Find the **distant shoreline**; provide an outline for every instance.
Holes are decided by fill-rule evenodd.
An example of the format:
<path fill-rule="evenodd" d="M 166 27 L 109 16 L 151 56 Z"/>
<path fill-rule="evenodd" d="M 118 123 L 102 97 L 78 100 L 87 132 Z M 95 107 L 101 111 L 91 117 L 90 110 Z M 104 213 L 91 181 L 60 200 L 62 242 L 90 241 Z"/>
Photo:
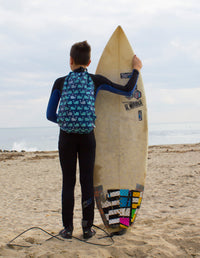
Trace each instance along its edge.
<path fill-rule="evenodd" d="M 0 149 L 0 153 L 5 153 L 3 154 L 8 153 L 54 153 L 59 151 L 57 150 L 39 150 L 33 151 L 19 150 L 21 151 L 13 150 L 9 150 L 5 149 L 5 150 Z M 200 147 L 200 142 L 198 143 L 190 143 L 174 144 L 167 144 L 153 145 L 149 145 L 148 148 L 150 149 L 155 147 L 156 148 L 168 147 L 172 145 L 173 146 L 180 146 L 178 147 L 185 146 L 197 146 L 199 145 Z"/>
<path fill-rule="evenodd" d="M 41 151 L 55 151 L 58 149 L 59 127 L 37 127 L 29 128 L 0 128 L 0 150 L 5 151 L 24 151 L 28 152 Z M 200 123 L 176 123 L 172 124 L 168 123 L 162 124 L 164 123 L 153 124 L 149 123 L 148 142 L 149 146 L 153 146 L 173 144 L 195 144 L 200 142 Z"/>

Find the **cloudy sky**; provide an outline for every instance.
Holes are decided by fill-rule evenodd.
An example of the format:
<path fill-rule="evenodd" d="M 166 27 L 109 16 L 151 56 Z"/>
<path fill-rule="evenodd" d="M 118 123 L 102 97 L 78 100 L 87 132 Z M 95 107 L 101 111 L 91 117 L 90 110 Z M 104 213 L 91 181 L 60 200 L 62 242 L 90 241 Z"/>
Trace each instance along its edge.
<path fill-rule="evenodd" d="M 0 127 L 51 126 L 50 122 L 46 121 L 45 113 L 51 89 L 55 79 L 69 72 L 69 51 L 72 44 L 77 41 L 88 40 L 92 47 L 92 62 L 88 71 L 94 73 L 101 54 L 109 38 L 118 25 L 122 26 L 135 52 L 143 60 L 142 74 L 147 96 L 149 120 L 150 123 L 195 121 L 200 122 L 200 79 L 200 0 L 143 0 L 139 1 L 133 0 L 75 0 L 71 1 L 65 0 L 0 0 L 0 123 Z"/>

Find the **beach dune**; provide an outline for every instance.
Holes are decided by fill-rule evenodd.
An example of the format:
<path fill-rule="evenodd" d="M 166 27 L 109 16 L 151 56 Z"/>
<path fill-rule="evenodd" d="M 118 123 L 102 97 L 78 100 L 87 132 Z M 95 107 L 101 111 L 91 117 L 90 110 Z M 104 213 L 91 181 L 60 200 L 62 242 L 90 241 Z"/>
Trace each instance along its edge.
<path fill-rule="evenodd" d="M 50 236 L 38 229 L 34 229 L 19 237 L 14 243 L 31 247 L 9 247 L 5 244 L 23 231 L 31 227 L 40 227 L 55 235 L 62 229 L 61 212 L 61 194 L 62 178 L 57 151 L 45 152 L 0 152 L 0 194 L 1 198 L 0 221 L 0 257 L 50 257 L 105 257 L 109 258 L 142 257 L 200 257 L 200 150 L 200 144 L 187 144 L 180 145 L 150 146 L 148 154 L 148 168 L 143 201 L 135 223 L 125 235 L 113 237 L 114 243 L 108 238 L 99 239 L 105 233 L 97 229 L 96 235 L 89 241 L 98 245 L 81 242 L 76 239 L 61 241 L 55 238 L 45 241 Z M 81 219 L 82 214 L 80 201 L 81 196 L 78 172 L 75 194 L 74 231 L 74 237 L 82 238 Z M 103 228 L 99 212 L 95 208 L 95 224 Z"/>

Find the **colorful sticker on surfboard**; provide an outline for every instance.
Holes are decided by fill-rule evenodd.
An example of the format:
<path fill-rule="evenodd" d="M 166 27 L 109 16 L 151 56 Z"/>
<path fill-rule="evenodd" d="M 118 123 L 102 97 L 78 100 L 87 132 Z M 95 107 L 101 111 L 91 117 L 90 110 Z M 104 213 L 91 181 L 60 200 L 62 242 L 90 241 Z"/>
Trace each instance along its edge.
<path fill-rule="evenodd" d="M 123 103 L 126 110 L 127 111 L 129 111 L 140 107 L 143 106 L 142 100 L 139 100 L 135 101 L 125 101 L 121 103 Z"/>
<path fill-rule="evenodd" d="M 140 99 L 142 97 L 142 93 L 137 89 L 137 86 L 135 90 L 133 93 L 133 97 L 137 99 Z"/>
<path fill-rule="evenodd" d="M 120 73 L 120 78 L 123 79 L 130 79 L 132 75 L 132 73 Z"/>
<path fill-rule="evenodd" d="M 138 113 L 138 120 L 141 121 L 142 121 L 142 110 L 139 110 Z"/>
<path fill-rule="evenodd" d="M 103 191 L 103 187 L 101 186 L 97 186 L 99 187 L 95 187 L 95 195 L 97 206 L 99 210 L 104 223 L 106 227 L 114 228 L 117 227 L 127 228 L 133 224 L 134 222 L 142 201 L 143 195 L 143 191 L 138 190 L 120 189 L 113 189 L 107 190 L 106 194 L 106 198 L 102 197 L 104 196 Z"/>

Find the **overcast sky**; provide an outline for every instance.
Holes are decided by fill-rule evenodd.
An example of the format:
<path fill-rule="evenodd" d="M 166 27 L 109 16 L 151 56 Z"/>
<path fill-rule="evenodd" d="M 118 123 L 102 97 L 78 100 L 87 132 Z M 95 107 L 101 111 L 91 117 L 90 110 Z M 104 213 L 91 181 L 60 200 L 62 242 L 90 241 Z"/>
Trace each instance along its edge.
<path fill-rule="evenodd" d="M 54 125 L 46 120 L 46 108 L 53 83 L 55 79 L 69 73 L 69 51 L 72 44 L 77 41 L 88 40 L 92 47 L 92 62 L 89 68 L 90 72 L 95 73 L 98 61 L 105 46 L 111 35 L 118 25 L 122 26 L 135 52 L 143 61 L 142 75 L 147 96 L 149 123 L 195 121 L 200 122 L 200 34 L 200 0 L 143 0 L 139 1 L 133 0 L 72 0 L 0 0 L 0 127 L 47 126 Z"/>

